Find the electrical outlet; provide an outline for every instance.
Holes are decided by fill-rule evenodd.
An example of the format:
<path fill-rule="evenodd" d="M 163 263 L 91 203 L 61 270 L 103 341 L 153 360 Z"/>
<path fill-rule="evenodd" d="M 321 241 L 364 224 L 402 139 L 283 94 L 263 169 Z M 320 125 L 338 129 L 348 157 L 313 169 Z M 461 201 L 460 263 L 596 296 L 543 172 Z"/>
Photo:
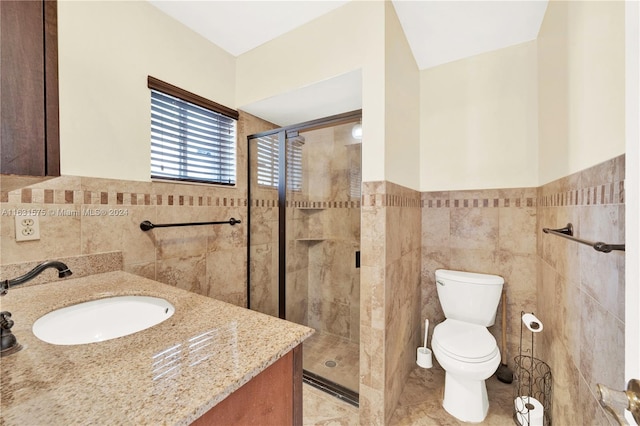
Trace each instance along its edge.
<path fill-rule="evenodd" d="M 16 241 L 40 240 L 39 218 L 38 216 L 15 216 Z"/>

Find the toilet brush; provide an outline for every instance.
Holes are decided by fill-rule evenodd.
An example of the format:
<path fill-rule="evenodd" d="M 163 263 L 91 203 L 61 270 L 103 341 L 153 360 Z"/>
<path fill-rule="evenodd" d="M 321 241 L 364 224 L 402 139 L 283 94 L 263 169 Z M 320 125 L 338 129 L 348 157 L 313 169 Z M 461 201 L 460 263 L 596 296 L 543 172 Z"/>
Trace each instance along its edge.
<path fill-rule="evenodd" d="M 424 346 L 423 346 L 426 350 L 427 346 L 427 339 L 428 335 L 429 321 L 427 318 L 425 321 L 425 329 L 424 342 Z"/>
<path fill-rule="evenodd" d="M 495 373 L 499 381 L 509 384 L 513 382 L 513 372 L 508 368 L 506 360 L 507 359 L 506 352 L 506 291 L 502 289 L 502 338 L 501 363 Z"/>

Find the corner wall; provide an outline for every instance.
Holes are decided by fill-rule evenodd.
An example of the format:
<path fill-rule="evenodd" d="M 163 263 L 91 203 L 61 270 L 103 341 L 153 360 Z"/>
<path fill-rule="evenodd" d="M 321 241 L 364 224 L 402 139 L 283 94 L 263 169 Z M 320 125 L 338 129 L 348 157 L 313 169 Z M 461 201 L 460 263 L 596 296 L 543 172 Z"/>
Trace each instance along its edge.
<path fill-rule="evenodd" d="M 395 409 L 408 375 L 415 366 L 415 351 L 420 341 L 420 275 L 421 251 L 420 192 L 387 182 L 365 182 L 363 186 L 362 217 L 362 236 L 360 361 L 361 380 L 360 387 L 360 425 L 387 424 Z"/>

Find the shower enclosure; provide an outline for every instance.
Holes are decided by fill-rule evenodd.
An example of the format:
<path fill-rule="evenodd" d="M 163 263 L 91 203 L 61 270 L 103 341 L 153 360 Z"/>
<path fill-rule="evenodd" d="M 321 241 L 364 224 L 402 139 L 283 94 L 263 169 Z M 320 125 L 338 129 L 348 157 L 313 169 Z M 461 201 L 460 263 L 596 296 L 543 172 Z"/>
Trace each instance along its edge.
<path fill-rule="evenodd" d="M 314 328 L 317 332 L 303 344 L 304 380 L 356 405 L 358 400 L 359 358 L 360 277 L 359 269 L 361 178 L 361 141 L 352 135 L 352 128 L 360 122 L 362 112 L 356 111 L 249 136 L 249 187 L 248 296 L 251 309 Z"/>

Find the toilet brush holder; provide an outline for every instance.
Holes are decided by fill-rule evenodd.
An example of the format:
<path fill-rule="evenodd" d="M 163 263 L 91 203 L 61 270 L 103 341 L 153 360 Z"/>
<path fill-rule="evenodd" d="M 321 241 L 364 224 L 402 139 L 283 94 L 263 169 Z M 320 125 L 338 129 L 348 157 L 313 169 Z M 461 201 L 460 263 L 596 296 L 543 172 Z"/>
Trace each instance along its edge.
<path fill-rule="evenodd" d="M 432 363 L 432 352 L 429 348 L 423 347 L 417 347 L 417 365 L 423 368 L 431 368 L 433 364 Z"/>
<path fill-rule="evenodd" d="M 432 368 L 432 352 L 427 346 L 427 341 L 429 326 L 429 321 L 427 318 L 425 322 L 424 347 L 417 347 L 417 352 L 416 361 L 417 365 L 423 368 Z"/>

